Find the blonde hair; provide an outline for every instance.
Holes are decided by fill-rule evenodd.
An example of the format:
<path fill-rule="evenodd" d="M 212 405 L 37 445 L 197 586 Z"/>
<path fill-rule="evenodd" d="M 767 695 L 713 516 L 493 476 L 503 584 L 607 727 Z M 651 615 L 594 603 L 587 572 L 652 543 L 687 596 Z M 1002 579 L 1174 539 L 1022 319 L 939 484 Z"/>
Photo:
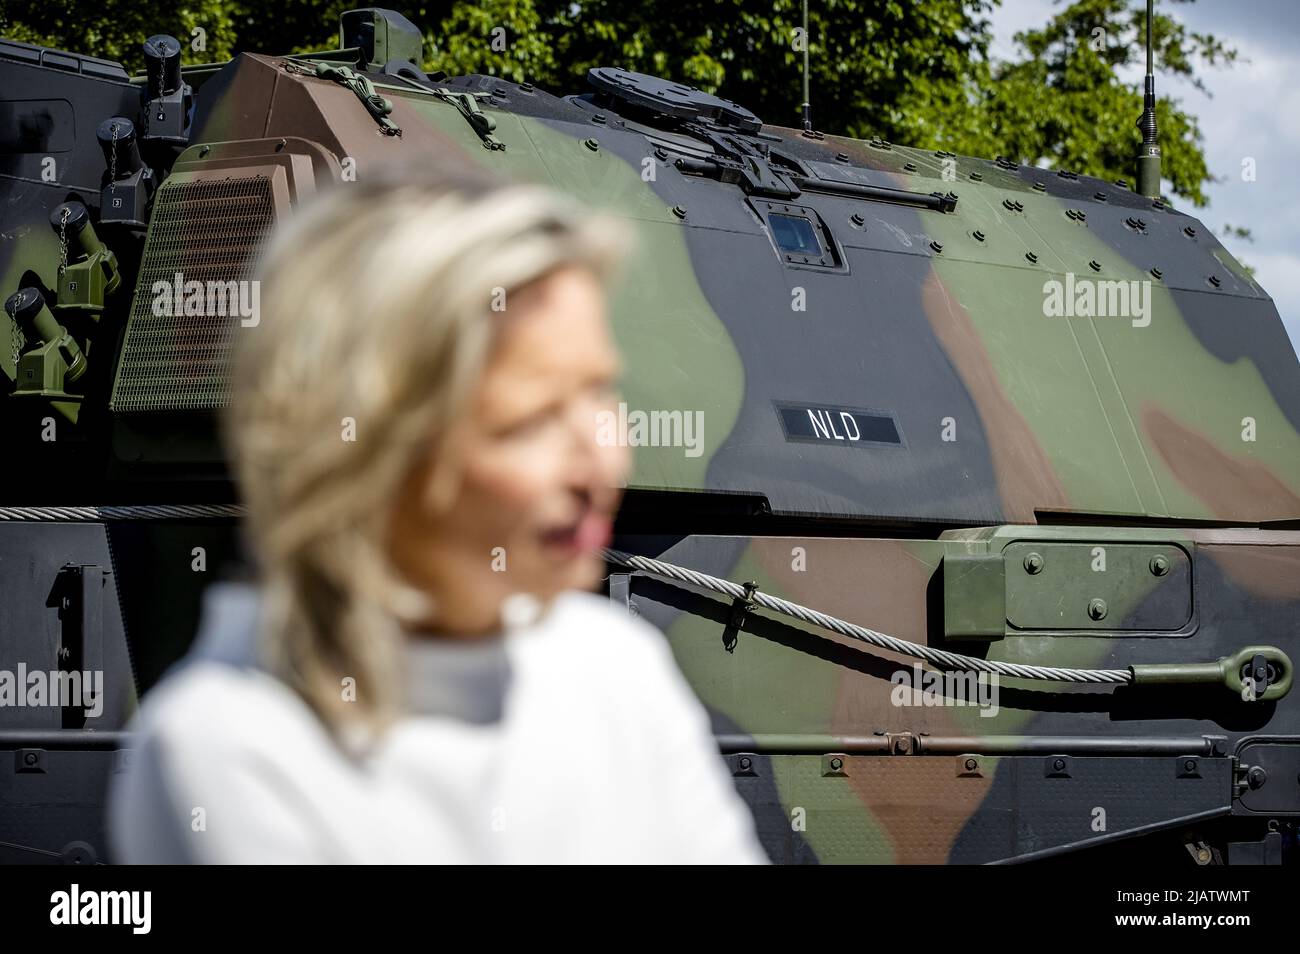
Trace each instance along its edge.
<path fill-rule="evenodd" d="M 248 515 L 245 529 L 262 578 L 264 661 L 336 732 L 346 725 L 381 730 L 400 710 L 398 655 L 402 624 L 428 617 L 430 603 L 398 575 L 387 554 L 388 519 L 402 484 L 422 463 L 433 459 L 437 475 L 428 504 L 445 507 L 454 468 L 444 441 L 452 422 L 466 411 L 494 339 L 493 302 L 565 265 L 580 265 L 607 280 L 627 239 L 621 223 L 599 216 L 539 186 L 506 184 L 482 175 L 449 176 L 392 171 L 362 182 L 340 184 L 295 215 L 274 237 L 260 265 L 261 321 L 239 332 L 223 429 Z M 344 701 L 349 677 L 356 701 Z"/>

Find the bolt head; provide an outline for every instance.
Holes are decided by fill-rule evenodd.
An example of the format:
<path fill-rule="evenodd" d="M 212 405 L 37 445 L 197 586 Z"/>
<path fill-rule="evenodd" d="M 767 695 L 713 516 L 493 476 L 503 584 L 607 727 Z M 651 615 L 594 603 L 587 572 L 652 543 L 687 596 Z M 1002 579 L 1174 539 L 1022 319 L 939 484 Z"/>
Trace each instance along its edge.
<path fill-rule="evenodd" d="M 833 758 L 830 762 L 830 766 L 833 771 L 840 771 L 843 766 L 843 761 L 839 758 Z"/>
<path fill-rule="evenodd" d="M 1091 619 L 1095 621 L 1100 621 L 1106 617 L 1108 610 L 1105 600 L 1098 598 L 1093 598 L 1088 605 L 1088 614 Z"/>
<path fill-rule="evenodd" d="M 1169 572 L 1170 566 L 1168 558 L 1161 554 L 1157 554 L 1151 558 L 1149 564 L 1150 572 L 1157 577 L 1163 577 Z"/>
<path fill-rule="evenodd" d="M 1024 568 L 1027 573 L 1031 575 L 1035 575 L 1041 572 L 1045 565 L 1045 561 L 1041 554 L 1035 552 L 1031 552 L 1024 557 L 1023 564 Z"/>

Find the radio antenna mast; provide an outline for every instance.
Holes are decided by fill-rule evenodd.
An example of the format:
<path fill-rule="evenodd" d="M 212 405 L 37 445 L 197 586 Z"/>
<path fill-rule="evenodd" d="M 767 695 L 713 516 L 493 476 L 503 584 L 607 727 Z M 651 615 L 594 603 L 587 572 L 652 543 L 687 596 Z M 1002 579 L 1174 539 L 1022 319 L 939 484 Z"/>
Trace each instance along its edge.
<path fill-rule="evenodd" d="M 1149 198 L 1159 199 L 1161 184 L 1161 151 L 1157 141 L 1157 127 L 1155 105 L 1152 26 L 1154 0 L 1147 0 L 1146 31 L 1146 68 L 1143 112 L 1137 123 L 1143 134 L 1143 141 L 1137 159 L 1137 193 Z"/>
<path fill-rule="evenodd" d="M 808 0 L 803 0 L 802 5 L 803 49 L 803 91 L 802 114 L 803 128 L 805 132 L 811 132 L 813 128 L 812 124 L 809 88 L 809 50 L 810 40 L 808 30 Z"/>

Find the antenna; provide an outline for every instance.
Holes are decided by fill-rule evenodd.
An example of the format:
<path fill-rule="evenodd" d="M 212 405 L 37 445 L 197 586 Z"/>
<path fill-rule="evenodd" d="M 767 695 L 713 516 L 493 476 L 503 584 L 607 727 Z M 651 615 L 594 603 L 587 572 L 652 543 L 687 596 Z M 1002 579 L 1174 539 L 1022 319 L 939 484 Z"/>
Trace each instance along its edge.
<path fill-rule="evenodd" d="M 809 88 L 809 51 L 810 40 L 808 30 L 808 0 L 802 1 L 803 51 L 803 87 L 802 118 L 804 131 L 811 132 L 813 128 L 812 124 Z"/>
<path fill-rule="evenodd" d="M 1137 193 L 1149 198 L 1159 199 L 1161 183 L 1161 151 L 1157 141 L 1157 126 L 1155 108 L 1152 26 L 1154 0 L 1147 0 L 1146 33 L 1146 67 L 1144 101 L 1144 110 L 1137 123 L 1143 134 L 1143 141 L 1137 159 Z"/>

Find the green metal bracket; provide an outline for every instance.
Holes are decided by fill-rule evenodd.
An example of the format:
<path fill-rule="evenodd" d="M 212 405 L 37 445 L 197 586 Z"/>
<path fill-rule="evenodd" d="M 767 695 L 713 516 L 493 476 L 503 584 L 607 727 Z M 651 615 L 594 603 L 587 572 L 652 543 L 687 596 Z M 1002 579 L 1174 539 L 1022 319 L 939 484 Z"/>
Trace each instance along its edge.
<path fill-rule="evenodd" d="M 75 311 L 88 312 L 95 321 L 103 310 L 106 296 L 112 294 L 122 284 L 116 256 L 97 235 L 87 210 L 81 203 L 69 202 L 56 207 L 50 217 L 50 224 L 70 260 L 61 261 L 57 281 L 57 301 L 55 306 L 60 312 Z"/>
<path fill-rule="evenodd" d="M 1004 636 L 1006 625 L 1004 560 L 1001 553 L 989 554 L 945 554 L 942 565 L 944 612 L 944 635 L 950 639 L 999 639 Z"/>
<path fill-rule="evenodd" d="M 86 369 L 86 358 L 75 340 L 50 312 L 38 290 L 29 286 L 12 295 L 5 303 L 6 312 L 24 331 L 26 337 L 37 339 L 40 343 L 24 352 L 19 358 L 16 370 L 15 388 L 10 397 L 18 399 L 42 398 L 48 400 L 53 408 L 72 422 L 76 422 L 82 397 L 65 391 L 65 383 L 73 383 L 83 375 Z"/>

